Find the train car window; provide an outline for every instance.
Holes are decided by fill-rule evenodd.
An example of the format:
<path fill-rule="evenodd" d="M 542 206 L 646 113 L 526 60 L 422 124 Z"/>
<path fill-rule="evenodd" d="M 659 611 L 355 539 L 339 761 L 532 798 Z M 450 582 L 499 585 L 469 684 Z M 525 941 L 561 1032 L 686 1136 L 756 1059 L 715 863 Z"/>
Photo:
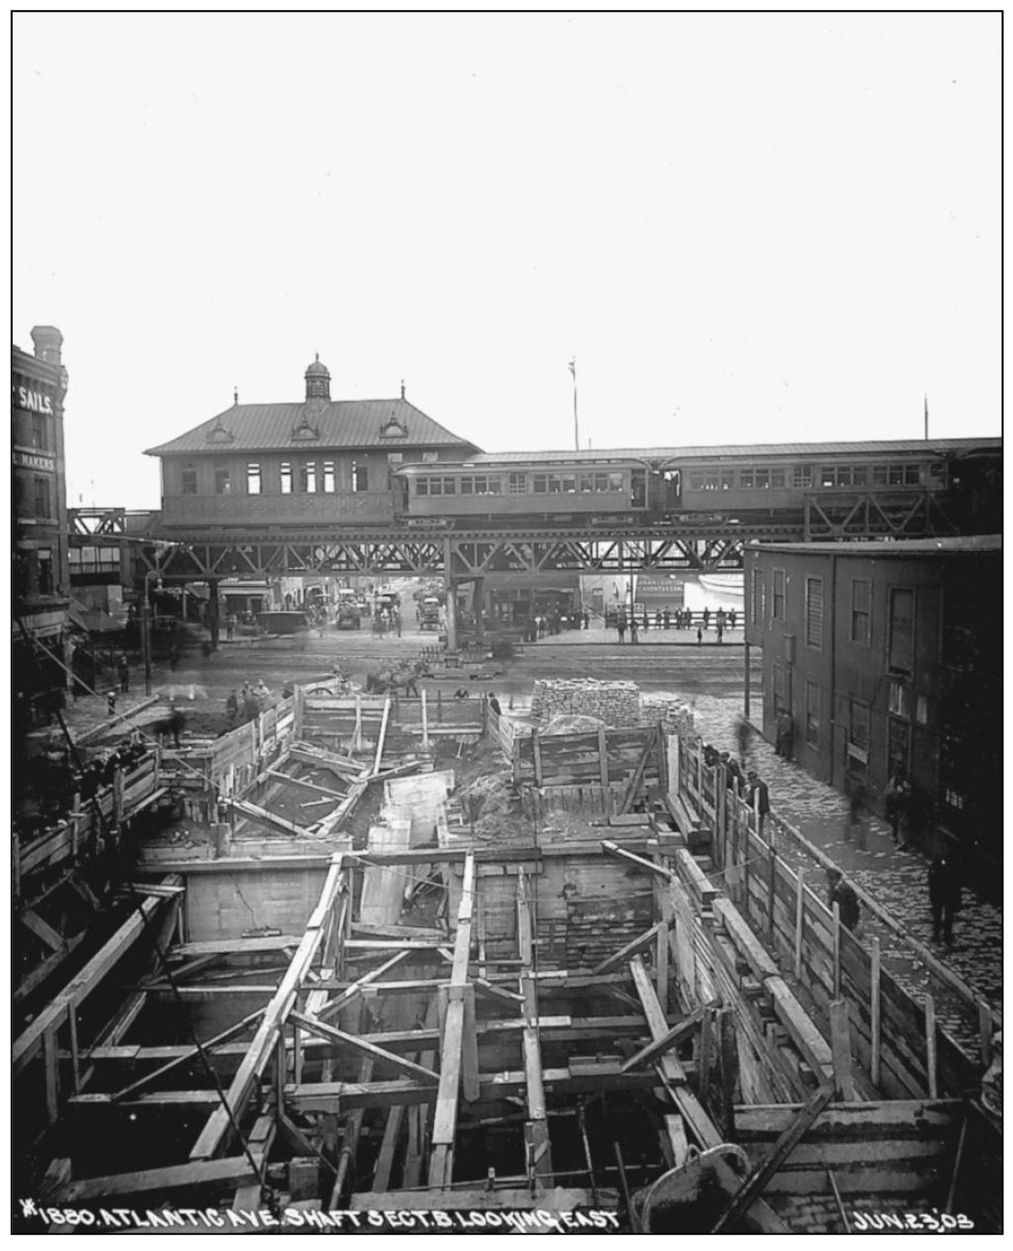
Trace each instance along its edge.
<path fill-rule="evenodd" d="M 836 474 L 836 485 L 839 487 L 846 487 L 852 485 L 852 471 L 851 466 L 838 466 Z"/>
<path fill-rule="evenodd" d="M 594 491 L 594 474 L 585 474 L 580 476 L 579 483 L 579 488 L 581 493 L 590 493 Z"/>
<path fill-rule="evenodd" d="M 905 467 L 902 465 L 889 465 L 888 478 L 889 485 L 903 485 L 905 477 Z"/>
<path fill-rule="evenodd" d="M 429 479 L 422 477 L 415 480 L 415 495 L 418 497 L 428 497 L 429 493 Z"/>
<path fill-rule="evenodd" d="M 280 490 L 282 494 L 291 494 L 293 486 L 292 471 L 291 463 L 287 462 L 282 462 L 280 466 Z"/>
<path fill-rule="evenodd" d="M 734 471 L 722 471 L 721 476 L 721 489 L 726 490 L 733 489 L 734 485 Z"/>
<path fill-rule="evenodd" d="M 623 474 L 620 472 L 612 472 L 607 475 L 608 479 L 608 491 L 622 491 L 624 486 L 623 479 Z"/>
<path fill-rule="evenodd" d="M 508 476 L 508 490 L 510 494 L 526 494 L 526 476 L 524 473 L 512 472 Z"/>
<path fill-rule="evenodd" d="M 303 493 L 316 493 L 316 464 L 312 461 L 304 463 L 300 468 L 300 488 Z"/>
<path fill-rule="evenodd" d="M 770 469 L 770 482 L 771 488 L 783 489 L 785 486 L 785 473 L 784 469 Z"/>
<path fill-rule="evenodd" d="M 719 486 L 719 473 L 715 470 L 711 470 L 706 473 L 705 482 L 705 490 L 717 490 Z"/>
<path fill-rule="evenodd" d="M 874 485 L 886 485 L 888 478 L 888 467 L 885 465 L 874 465 L 872 468 L 872 481 Z"/>
<path fill-rule="evenodd" d="M 456 494 L 456 479 L 449 477 L 443 477 L 443 492 L 444 496 Z"/>
<path fill-rule="evenodd" d="M 852 466 L 852 483 L 856 486 L 863 486 L 867 484 L 868 476 L 868 470 L 866 466 Z"/>
<path fill-rule="evenodd" d="M 740 471 L 740 486 L 744 489 L 752 489 L 754 485 L 754 471 L 750 469 Z"/>
<path fill-rule="evenodd" d="M 695 490 L 700 490 L 704 489 L 704 476 L 702 472 L 698 471 L 692 471 L 689 476 L 690 480 L 690 489 Z"/>
<path fill-rule="evenodd" d="M 247 488 L 247 494 L 254 495 L 259 495 L 261 492 L 261 475 L 260 464 L 257 462 L 251 462 L 247 464 L 246 484 Z"/>
<path fill-rule="evenodd" d="M 547 475 L 543 474 L 535 474 L 533 477 L 533 487 L 534 493 L 538 493 L 543 494 L 548 492 L 548 486 Z"/>
<path fill-rule="evenodd" d="M 930 467 L 930 476 L 934 478 L 942 478 L 944 467 L 942 462 L 933 462 Z"/>
<path fill-rule="evenodd" d="M 756 469 L 755 484 L 757 489 L 769 489 L 770 483 L 770 473 L 768 469 Z"/>
<path fill-rule="evenodd" d="M 493 476 L 488 479 L 488 493 L 490 494 L 497 495 L 502 494 L 502 486 L 503 484 L 501 476 Z"/>
<path fill-rule="evenodd" d="M 823 466 L 820 471 L 819 484 L 823 487 L 834 487 L 836 483 L 835 466 Z"/>
<path fill-rule="evenodd" d="M 335 489 L 335 485 L 334 462 L 330 461 L 323 462 L 322 490 L 326 493 L 334 493 Z"/>
<path fill-rule="evenodd" d="M 460 480 L 460 493 L 462 496 L 477 493 L 474 488 L 482 479 L 478 478 L 462 477 Z"/>
<path fill-rule="evenodd" d="M 907 485 L 918 485 L 920 481 L 920 467 L 915 464 L 907 464 L 905 468 L 904 478 Z"/>
<path fill-rule="evenodd" d="M 562 479 L 562 489 L 564 493 L 572 494 L 576 493 L 576 481 L 575 476 L 564 476 Z"/>

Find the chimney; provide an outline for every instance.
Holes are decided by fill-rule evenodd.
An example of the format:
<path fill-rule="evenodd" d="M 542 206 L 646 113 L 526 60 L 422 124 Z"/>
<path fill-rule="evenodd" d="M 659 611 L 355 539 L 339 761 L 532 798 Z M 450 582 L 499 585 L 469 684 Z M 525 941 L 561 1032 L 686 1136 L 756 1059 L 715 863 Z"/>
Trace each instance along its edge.
<path fill-rule="evenodd" d="M 35 326 L 31 332 L 35 356 L 48 364 L 59 366 L 61 362 L 61 347 L 63 340 L 62 333 L 54 326 Z"/>

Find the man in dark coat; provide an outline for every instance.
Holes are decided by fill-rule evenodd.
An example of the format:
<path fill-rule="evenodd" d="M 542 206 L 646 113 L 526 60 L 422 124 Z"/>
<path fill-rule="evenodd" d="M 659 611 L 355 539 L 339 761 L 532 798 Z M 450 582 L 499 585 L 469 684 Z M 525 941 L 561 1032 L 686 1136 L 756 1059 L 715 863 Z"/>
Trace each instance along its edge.
<path fill-rule="evenodd" d="M 832 913 L 835 903 L 838 908 L 841 925 L 848 930 L 854 932 L 858 924 L 860 911 L 859 900 L 853 888 L 846 882 L 840 870 L 833 868 L 827 871 L 829 888 L 829 906 Z"/>
<path fill-rule="evenodd" d="M 747 787 L 746 796 L 746 803 L 757 813 L 757 833 L 762 837 L 765 819 L 770 810 L 769 793 L 767 785 L 758 775 L 756 769 L 750 769 L 746 776 Z"/>
<path fill-rule="evenodd" d="M 954 917 L 961 905 L 961 891 L 959 877 L 951 860 L 942 855 L 936 855 L 931 864 L 928 877 L 929 894 L 933 923 L 933 941 L 940 941 L 940 931 L 947 946 L 951 946 L 953 941 L 952 930 Z"/>
<path fill-rule="evenodd" d="M 782 707 L 778 711 L 776 723 L 776 734 L 775 753 L 790 762 L 793 758 L 793 751 L 794 721 L 792 715 L 787 709 Z"/>

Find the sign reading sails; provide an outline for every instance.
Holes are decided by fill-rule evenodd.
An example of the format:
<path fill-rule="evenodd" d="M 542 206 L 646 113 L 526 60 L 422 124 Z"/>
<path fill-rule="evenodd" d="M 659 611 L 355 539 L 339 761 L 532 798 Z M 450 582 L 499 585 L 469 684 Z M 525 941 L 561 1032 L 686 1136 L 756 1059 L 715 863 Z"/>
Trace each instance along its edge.
<path fill-rule="evenodd" d="M 23 385 L 12 386 L 15 405 L 27 411 L 50 415 L 53 413 L 52 397 L 43 393 L 32 390 Z"/>

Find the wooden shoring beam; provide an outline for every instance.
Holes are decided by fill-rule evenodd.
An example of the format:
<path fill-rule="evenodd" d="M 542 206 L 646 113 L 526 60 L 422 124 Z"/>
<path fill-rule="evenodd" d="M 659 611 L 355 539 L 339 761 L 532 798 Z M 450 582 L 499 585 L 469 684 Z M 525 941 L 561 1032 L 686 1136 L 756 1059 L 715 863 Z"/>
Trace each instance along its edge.
<path fill-rule="evenodd" d="M 522 867 L 518 873 L 516 906 L 518 946 L 521 960 L 520 989 L 523 996 L 522 1012 L 524 1024 L 522 1038 L 526 1087 L 526 1102 L 528 1118 L 525 1127 L 528 1174 L 534 1185 L 543 1185 L 553 1171 L 538 1027 L 538 1006 L 537 983 L 534 977 L 534 918 L 532 914 L 533 903 L 528 890 L 527 878 Z"/>
<path fill-rule="evenodd" d="M 764 1188 L 777 1170 L 833 1098 L 835 1089 L 831 1082 L 820 1086 L 775 1143 L 769 1155 L 751 1171 L 741 1187 L 710 1232 L 719 1233 L 728 1231 L 750 1208 L 760 1197 Z"/>
<path fill-rule="evenodd" d="M 266 1009 L 249 1051 L 232 1082 L 227 1095 L 231 1118 L 224 1107 L 217 1108 L 209 1118 L 190 1153 L 191 1160 L 209 1160 L 221 1150 L 231 1129 L 231 1119 L 239 1121 L 271 1057 L 322 941 L 326 937 L 331 911 L 346 885 L 341 853 L 334 855 L 316 907 L 308 922 L 298 949 Z"/>
<path fill-rule="evenodd" d="M 335 791 L 273 769 L 267 769 L 267 776 L 317 793 L 339 802 L 346 797 L 346 792 Z"/>
<path fill-rule="evenodd" d="M 701 1007 L 694 1010 L 682 1021 L 667 1032 L 663 1037 L 654 1040 L 622 1065 L 621 1072 L 625 1073 L 657 1059 L 686 1039 L 691 1037 L 703 1020 L 705 1008 Z"/>
<path fill-rule="evenodd" d="M 134 1172 L 71 1181 L 61 1187 L 56 1198 L 59 1203 L 73 1205 L 84 1204 L 111 1197 L 124 1197 L 162 1191 L 191 1190 L 201 1186 L 217 1186 L 220 1190 L 223 1184 L 256 1179 L 249 1159 L 243 1156 L 162 1167 Z"/>
<path fill-rule="evenodd" d="M 150 922 L 168 901 L 164 897 L 154 896 L 142 901 L 115 933 L 56 997 L 15 1040 L 13 1048 L 13 1072 L 19 1072 L 41 1050 L 45 1036 L 59 1030 L 65 1023 L 68 1017 L 98 986 L 119 960 L 146 930 Z"/>
<path fill-rule="evenodd" d="M 374 1191 L 384 1192 L 388 1189 L 393 1168 L 395 1151 L 397 1147 L 406 1108 L 402 1103 L 389 1108 L 382 1140 L 373 1175 L 372 1184 Z"/>
<path fill-rule="evenodd" d="M 678 880 L 677 874 L 657 863 L 644 858 L 619 846 L 610 840 L 601 840 L 600 847 L 608 854 L 623 859 L 640 867 L 647 873 L 661 877 L 669 881 Z"/>
<path fill-rule="evenodd" d="M 291 1011 L 289 1020 L 325 1040 L 358 1052 L 377 1062 L 382 1062 L 419 1081 L 439 1085 L 439 1074 L 412 1062 L 367 1040 L 363 1036 L 347 1033 L 297 1011 Z"/>
<path fill-rule="evenodd" d="M 391 707 L 391 702 L 389 697 L 385 700 L 372 771 L 373 776 L 379 772 L 382 760 L 388 726 Z"/>
<path fill-rule="evenodd" d="M 618 815 L 624 815 L 630 812 L 643 779 L 646 767 L 652 753 L 658 746 L 658 734 L 655 730 L 648 738 L 622 802 Z"/>
<path fill-rule="evenodd" d="M 440 1079 L 431 1139 L 432 1146 L 427 1184 L 433 1188 L 447 1188 L 452 1181 L 454 1146 L 460 1085 L 465 1022 L 465 994 L 467 986 L 476 875 L 474 854 L 468 854 L 465 860 L 460 906 L 458 911 L 453 964 L 440 1052 Z"/>
<path fill-rule="evenodd" d="M 343 756 L 301 742 L 292 745 L 286 756 L 296 761 L 347 775 L 354 778 L 362 771 L 362 763 L 354 758 Z"/>
<path fill-rule="evenodd" d="M 613 966 L 625 962 L 654 943 L 657 937 L 668 931 L 668 924 L 664 921 L 659 921 L 593 968 L 592 975 L 603 973 Z"/>
<path fill-rule="evenodd" d="M 321 1021 L 327 1021 L 333 1017 L 358 996 L 362 994 L 364 988 L 377 983 L 388 972 L 406 959 L 411 953 L 407 950 L 402 950 L 377 968 L 364 975 L 345 989 L 336 998 L 325 1004 L 316 1012 L 316 1018 Z"/>
<path fill-rule="evenodd" d="M 252 820 L 256 823 L 292 836 L 303 838 L 308 836 L 308 829 L 295 824 L 282 817 L 276 815 L 263 808 L 248 801 L 236 798 L 232 798 L 226 801 L 235 811 Z"/>
<path fill-rule="evenodd" d="M 180 1055 L 171 1059 L 162 1066 L 113 1094 L 114 1101 L 122 1100 L 200 1054 L 201 1049 L 209 1051 L 235 1037 L 244 1031 L 264 1014 L 262 1009 L 250 1014 L 237 1023 L 201 1044 L 201 1048 L 190 1046 Z"/>

